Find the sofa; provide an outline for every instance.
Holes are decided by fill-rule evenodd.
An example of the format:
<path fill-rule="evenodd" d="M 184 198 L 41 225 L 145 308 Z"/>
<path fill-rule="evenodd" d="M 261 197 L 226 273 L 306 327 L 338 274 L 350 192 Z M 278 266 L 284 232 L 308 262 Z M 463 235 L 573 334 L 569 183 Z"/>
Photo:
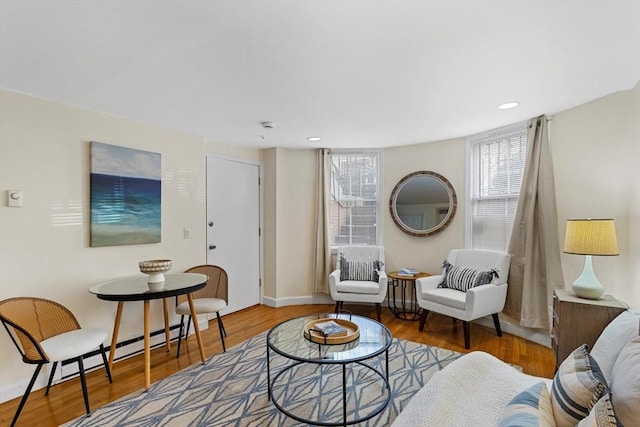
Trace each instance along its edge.
<path fill-rule="evenodd" d="M 487 353 L 477 351 L 466 354 L 439 371 L 416 393 L 394 421 L 392 427 L 447 426 L 521 426 L 525 425 L 556 426 L 588 426 L 623 425 L 627 427 L 640 426 L 640 311 L 627 310 L 614 319 L 603 331 L 590 351 L 584 345 L 574 351 L 559 367 L 553 380 L 524 374 L 515 368 Z M 586 393 L 581 415 L 565 413 L 570 405 L 563 401 L 565 393 Z M 598 391 L 581 389 L 587 385 Z"/>

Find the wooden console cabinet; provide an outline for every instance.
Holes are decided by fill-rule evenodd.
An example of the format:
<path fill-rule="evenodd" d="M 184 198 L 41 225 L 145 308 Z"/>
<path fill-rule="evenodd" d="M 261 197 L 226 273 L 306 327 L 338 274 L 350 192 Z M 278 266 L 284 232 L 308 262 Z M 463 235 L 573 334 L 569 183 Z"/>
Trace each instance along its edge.
<path fill-rule="evenodd" d="M 626 304 L 613 298 L 609 295 L 604 295 L 600 300 L 590 300 L 577 297 L 572 291 L 555 289 L 553 300 L 553 324 L 551 336 L 551 343 L 556 361 L 556 369 L 563 360 L 574 350 L 582 344 L 587 344 L 591 348 L 605 327 L 617 316 L 628 308 Z"/>

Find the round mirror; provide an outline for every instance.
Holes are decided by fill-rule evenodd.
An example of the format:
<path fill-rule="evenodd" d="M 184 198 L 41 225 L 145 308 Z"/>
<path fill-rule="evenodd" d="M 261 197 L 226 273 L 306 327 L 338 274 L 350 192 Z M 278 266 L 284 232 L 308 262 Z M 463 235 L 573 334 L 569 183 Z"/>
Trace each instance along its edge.
<path fill-rule="evenodd" d="M 393 189 L 390 200 L 390 209 L 393 220 L 400 229 L 406 233 L 416 236 L 428 236 L 444 230 L 452 220 L 457 208 L 457 198 L 454 188 L 446 178 L 439 174 L 429 171 L 420 171 L 405 176 Z"/>

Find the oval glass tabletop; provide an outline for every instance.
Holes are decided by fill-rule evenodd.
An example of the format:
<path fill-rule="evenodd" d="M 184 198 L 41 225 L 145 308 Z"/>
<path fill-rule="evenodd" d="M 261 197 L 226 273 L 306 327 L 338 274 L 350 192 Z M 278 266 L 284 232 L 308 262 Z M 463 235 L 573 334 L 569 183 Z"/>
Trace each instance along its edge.
<path fill-rule="evenodd" d="M 176 273 L 172 274 L 165 274 L 165 280 L 161 289 L 157 291 L 151 291 L 147 283 L 148 278 L 147 275 L 140 275 L 124 277 L 97 284 L 91 287 L 89 291 L 102 299 L 115 300 L 137 300 L 162 298 L 191 292 L 203 287 L 206 283 L 207 279 L 207 275 L 196 273 Z"/>
<path fill-rule="evenodd" d="M 383 325 L 371 319 L 362 316 L 339 314 L 339 318 L 349 320 L 359 326 L 359 337 L 352 341 L 344 344 L 321 344 L 308 340 L 304 335 L 304 326 L 310 321 L 323 318 L 337 318 L 333 312 L 329 314 L 317 314 L 298 317 L 288 320 L 277 325 L 268 332 L 267 343 L 269 348 L 290 359 L 319 363 L 347 363 L 367 359 L 383 352 L 389 347 L 392 341 L 392 336 L 389 330 Z"/>

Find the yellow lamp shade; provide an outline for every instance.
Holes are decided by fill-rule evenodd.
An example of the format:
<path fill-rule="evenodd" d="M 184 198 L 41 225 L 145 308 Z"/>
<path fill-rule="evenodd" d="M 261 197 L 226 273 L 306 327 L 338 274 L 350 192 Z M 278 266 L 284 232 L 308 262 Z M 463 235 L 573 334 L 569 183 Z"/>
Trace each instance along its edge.
<path fill-rule="evenodd" d="M 619 252 L 613 219 L 572 219 L 567 221 L 564 248 L 565 253 L 584 255 L 619 255 Z"/>

